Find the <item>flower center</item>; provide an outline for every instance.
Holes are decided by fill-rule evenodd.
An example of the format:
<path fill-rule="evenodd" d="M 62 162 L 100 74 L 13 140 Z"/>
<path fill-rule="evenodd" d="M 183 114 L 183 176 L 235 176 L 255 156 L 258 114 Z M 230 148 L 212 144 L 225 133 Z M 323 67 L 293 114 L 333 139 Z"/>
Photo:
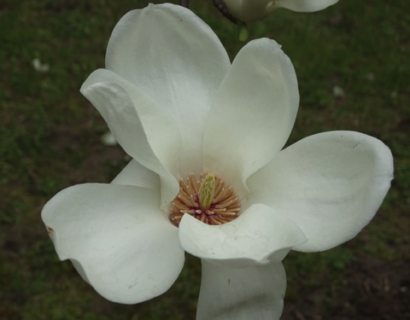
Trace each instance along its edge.
<path fill-rule="evenodd" d="M 237 218 L 240 210 L 240 206 L 239 199 L 233 191 L 232 187 L 225 187 L 224 182 L 217 176 L 210 174 L 202 173 L 198 182 L 194 174 L 190 174 L 186 180 L 179 180 L 180 190 L 178 194 L 171 203 L 169 219 L 173 225 L 178 226 L 184 214 L 190 214 L 195 218 L 209 225 L 220 225 L 231 221 Z"/>

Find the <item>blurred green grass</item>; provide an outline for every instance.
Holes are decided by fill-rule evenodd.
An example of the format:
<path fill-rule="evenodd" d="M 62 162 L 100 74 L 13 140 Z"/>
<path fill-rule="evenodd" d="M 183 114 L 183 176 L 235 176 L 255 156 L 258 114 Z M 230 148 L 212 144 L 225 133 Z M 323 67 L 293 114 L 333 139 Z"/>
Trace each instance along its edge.
<path fill-rule="evenodd" d="M 99 114 L 78 91 L 82 83 L 93 70 L 104 66 L 105 49 L 112 29 L 121 16 L 131 9 L 145 7 L 145 1 L 65 0 L 20 1 L 2 0 L 0 4 L 0 159 L 0 319 L 51 319 L 60 320 L 85 319 L 194 319 L 200 281 L 200 265 L 197 259 L 189 256 L 183 272 L 169 292 L 149 302 L 133 306 L 125 306 L 107 302 L 82 281 L 69 262 L 59 262 L 40 218 L 41 208 L 56 192 L 71 185 L 86 182 L 109 182 L 129 160 L 120 148 L 104 147 L 98 139 L 108 129 Z M 358 237 L 346 244 L 328 252 L 313 254 L 292 253 L 284 260 L 288 276 L 288 287 L 283 319 L 410 319 L 410 309 L 402 301 L 409 301 L 409 291 L 401 292 L 400 288 L 410 285 L 410 274 L 405 270 L 410 260 L 409 210 L 410 206 L 410 152 L 409 143 L 410 109 L 410 17 L 407 0 L 378 0 L 370 1 L 342 0 L 336 5 L 319 13 L 301 14 L 280 9 L 263 22 L 251 25 L 251 38 L 268 37 L 276 40 L 291 59 L 297 72 L 301 97 L 300 111 L 289 143 L 318 132 L 334 130 L 355 130 L 378 137 L 392 149 L 395 161 L 395 179 L 391 190 L 376 217 Z M 237 41 L 237 28 L 221 18 L 209 1 L 191 1 L 193 10 L 214 29 L 233 58 L 243 44 Z M 51 66 L 47 73 L 36 72 L 31 64 L 34 57 Z M 335 97 L 332 90 L 337 85 L 345 91 L 344 97 Z M 388 281 L 389 289 L 379 284 Z"/>

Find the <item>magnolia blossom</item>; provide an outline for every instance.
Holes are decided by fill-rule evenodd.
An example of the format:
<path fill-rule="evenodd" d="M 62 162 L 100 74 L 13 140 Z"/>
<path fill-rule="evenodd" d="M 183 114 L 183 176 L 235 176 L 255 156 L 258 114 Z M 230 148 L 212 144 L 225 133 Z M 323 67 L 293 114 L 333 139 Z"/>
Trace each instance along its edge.
<path fill-rule="evenodd" d="M 60 192 L 44 206 L 42 217 L 61 260 L 70 259 L 79 273 L 96 291 L 109 300 L 127 304 L 138 303 L 162 294 L 174 283 L 184 265 L 184 251 L 202 259 L 202 281 L 196 319 L 248 320 L 253 319 L 278 319 L 281 315 L 286 282 L 282 260 L 291 249 L 304 252 L 323 251 L 334 247 L 354 237 L 373 217 L 389 188 L 393 170 L 391 152 L 381 141 L 361 133 L 346 131 L 325 132 L 308 137 L 282 150 L 294 124 L 299 102 L 297 79 L 292 64 L 275 41 L 267 39 L 256 40 L 245 45 L 231 64 L 225 50 L 217 37 L 205 23 L 187 9 L 167 3 L 129 12 L 114 29 L 107 48 L 106 68 L 93 71 L 80 90 L 101 113 L 118 142 L 133 159 L 110 184 L 91 183 L 74 186 Z"/>
<path fill-rule="evenodd" d="M 312 12 L 324 9 L 338 2 L 338 0 L 214 0 L 220 10 L 226 15 L 243 22 L 247 23 L 261 20 L 268 16 L 273 10 L 281 7 L 300 12 Z"/>

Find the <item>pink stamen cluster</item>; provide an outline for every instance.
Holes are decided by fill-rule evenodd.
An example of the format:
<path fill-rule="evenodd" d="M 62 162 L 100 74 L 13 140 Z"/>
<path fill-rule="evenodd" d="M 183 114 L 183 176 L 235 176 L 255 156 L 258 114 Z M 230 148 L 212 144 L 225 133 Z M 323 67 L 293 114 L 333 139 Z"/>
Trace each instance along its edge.
<path fill-rule="evenodd" d="M 231 221 L 237 218 L 240 210 L 240 205 L 239 200 L 233 191 L 232 187 L 225 187 L 223 182 L 219 177 L 215 176 L 215 187 L 212 201 L 209 207 L 204 207 L 200 204 L 199 197 L 199 191 L 208 173 L 202 173 L 198 182 L 194 174 L 190 174 L 186 180 L 181 179 L 179 182 L 180 190 L 178 194 L 171 203 L 170 208 L 170 213 L 169 218 L 172 224 L 178 227 L 181 220 L 184 214 L 190 214 L 195 218 L 209 225 L 220 225 Z"/>

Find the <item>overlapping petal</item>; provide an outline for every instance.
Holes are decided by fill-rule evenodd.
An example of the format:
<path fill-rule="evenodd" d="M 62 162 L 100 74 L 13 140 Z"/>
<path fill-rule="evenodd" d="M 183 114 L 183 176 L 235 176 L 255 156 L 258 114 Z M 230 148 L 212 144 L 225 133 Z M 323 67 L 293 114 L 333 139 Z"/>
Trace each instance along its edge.
<path fill-rule="evenodd" d="M 202 259 L 208 260 L 231 267 L 239 267 L 265 264 L 271 261 L 278 263 L 285 257 L 292 247 L 299 245 L 306 241 L 305 236 L 296 224 L 284 216 L 279 214 L 267 206 L 259 204 L 255 204 L 250 207 L 237 218 L 231 222 L 217 226 L 211 226 L 203 223 L 189 215 L 184 215 L 179 227 L 179 236 L 182 247 L 191 254 Z"/>
<path fill-rule="evenodd" d="M 182 268 L 184 260 L 184 252 L 179 243 L 176 228 L 170 224 L 166 216 L 158 207 L 158 194 L 148 189 L 129 186 L 97 184 L 86 184 L 76 186 L 63 190 L 47 203 L 42 212 L 42 218 L 49 231 L 60 259 L 71 259 L 76 268 L 83 277 L 88 282 L 103 296 L 112 301 L 128 304 L 145 301 L 163 293 L 174 283 Z"/>
<path fill-rule="evenodd" d="M 283 307 L 283 299 L 286 287 L 286 276 L 283 264 L 272 262 L 266 265 L 241 268 L 232 268 L 213 264 L 209 262 L 202 260 L 202 274 L 201 287 L 197 311 L 197 320 L 239 320 L 262 319 L 276 320 L 280 318 Z"/>
<path fill-rule="evenodd" d="M 222 176 L 228 184 L 233 186 L 241 198 L 248 192 L 244 181 L 252 174 L 273 159 L 284 145 L 288 138 L 294 123 L 299 103 L 299 96 L 296 75 L 292 64 L 275 41 L 267 39 L 260 39 L 248 43 L 238 54 L 220 87 L 206 122 L 204 138 L 204 171 L 211 172 Z"/>
<path fill-rule="evenodd" d="M 111 183 L 121 185 L 127 185 L 141 187 L 146 188 L 152 190 L 158 194 L 160 193 L 160 180 L 158 175 L 152 171 L 147 168 L 143 166 L 133 159 L 126 165 L 126 166 L 115 178 Z"/>
<path fill-rule="evenodd" d="M 301 12 L 312 12 L 322 10 L 338 2 L 338 0 L 277 0 L 276 6 L 286 8 L 294 11 Z"/>
<path fill-rule="evenodd" d="M 81 93 L 90 100 L 104 118 L 115 137 L 127 153 L 143 165 L 158 174 L 161 179 L 161 204 L 164 205 L 174 198 L 178 192 L 179 188 L 176 178 L 179 178 L 179 153 L 181 149 L 181 140 L 178 127 L 166 111 L 158 107 L 157 103 L 128 81 L 108 70 L 100 69 L 91 74 L 81 88 Z"/>
<path fill-rule="evenodd" d="M 125 167 L 115 178 L 111 183 L 116 184 L 128 186 L 140 187 L 152 190 L 159 194 L 161 189 L 159 177 L 156 173 L 143 166 L 133 159 L 125 166 Z"/>
<path fill-rule="evenodd" d="M 202 142 L 204 121 L 211 105 L 211 101 L 230 65 L 228 56 L 224 48 L 213 31 L 193 13 L 187 9 L 169 4 L 151 5 L 142 10 L 135 10 L 128 13 L 121 19 L 114 29 L 107 48 L 106 67 L 134 84 L 142 92 L 157 102 L 157 105 L 167 111 L 177 124 L 180 130 L 182 139 L 182 149 L 180 153 L 182 175 L 185 176 L 192 172 L 200 172 L 202 161 Z"/>
<path fill-rule="evenodd" d="M 273 161 L 256 173 L 248 180 L 251 193 L 248 198 L 250 203 L 263 203 L 271 207 L 278 213 L 294 221 L 306 235 L 307 242 L 296 246 L 294 250 L 305 251 L 321 251 L 329 249 L 353 238 L 372 219 L 382 202 L 389 188 L 393 175 L 393 162 L 390 150 L 379 140 L 361 133 L 345 131 L 335 131 L 310 136 L 283 150 Z"/>

